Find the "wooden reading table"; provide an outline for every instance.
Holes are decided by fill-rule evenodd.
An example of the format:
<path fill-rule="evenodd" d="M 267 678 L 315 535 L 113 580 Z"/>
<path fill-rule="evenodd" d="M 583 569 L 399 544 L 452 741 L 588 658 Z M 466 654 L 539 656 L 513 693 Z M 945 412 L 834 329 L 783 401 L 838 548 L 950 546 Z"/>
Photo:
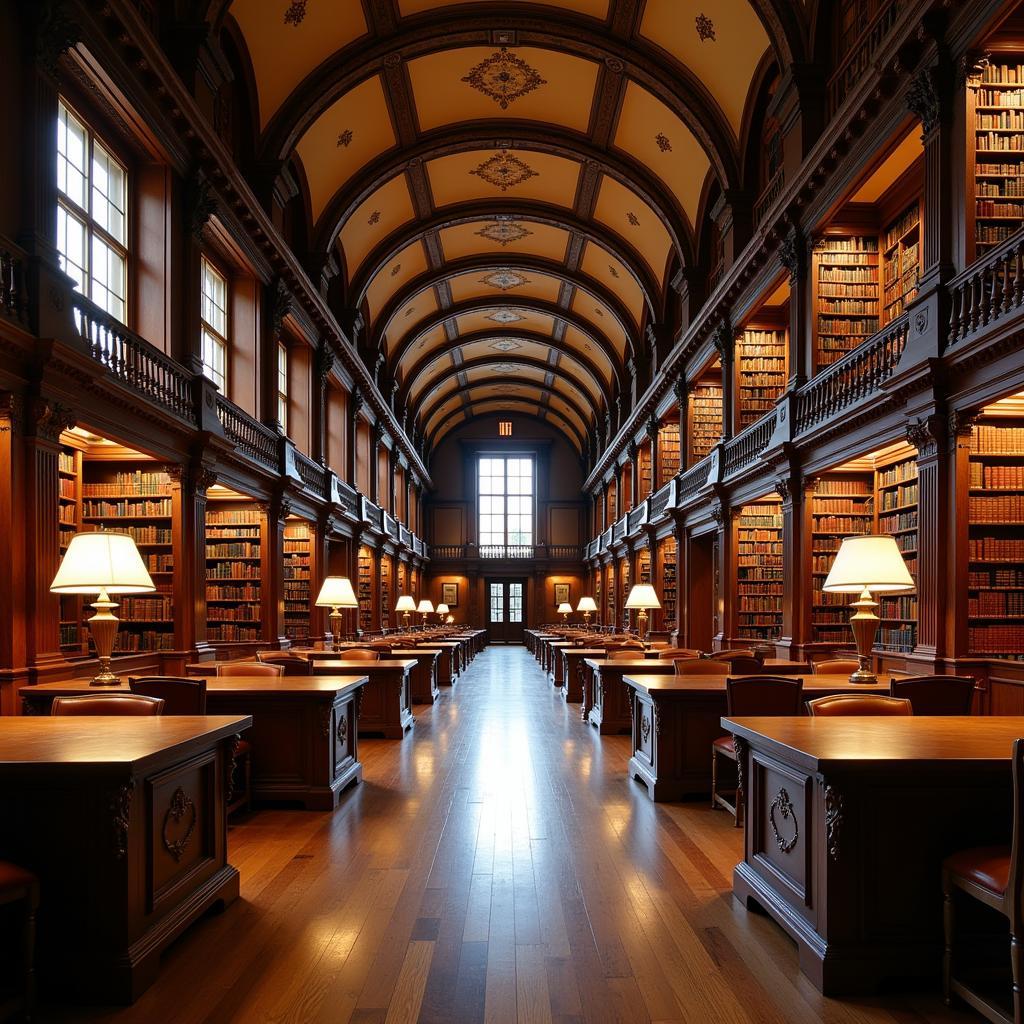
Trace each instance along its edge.
<path fill-rule="evenodd" d="M 583 659 L 583 664 L 590 673 L 589 686 L 584 691 L 584 698 L 581 716 L 583 720 L 597 727 L 602 735 L 631 733 L 630 690 L 624 683 L 624 675 L 673 675 L 675 670 L 674 661 L 643 657 L 645 652 L 637 651 L 638 658 L 615 660 L 607 658 L 607 652 L 602 651 L 600 656 Z M 710 749 L 708 756 L 710 764 Z"/>
<path fill-rule="evenodd" d="M 239 872 L 227 860 L 226 812 L 235 745 L 252 720 L 247 715 L 182 717 L 8 717 L 0 718 L 0 813 L 9 826 L 0 831 L 0 855 L 39 874 L 42 897 L 38 916 L 37 970 L 44 989 L 91 1001 L 131 1003 L 155 980 L 162 951 L 211 907 L 229 904 L 239 894 Z"/>
<path fill-rule="evenodd" d="M 252 715 L 251 785 L 254 798 L 275 801 L 295 801 L 312 810 L 334 810 L 344 789 L 360 781 L 362 774 L 357 747 L 361 694 L 368 677 L 363 668 L 355 668 L 334 679 L 311 676 L 253 677 L 212 677 L 207 679 L 207 711 L 212 714 Z M 128 692 L 127 680 L 117 687 L 93 688 L 83 679 L 21 687 L 20 692 L 26 714 L 48 715 L 54 697 L 89 693 Z"/>
<path fill-rule="evenodd" d="M 1012 820 L 1011 756 L 1013 740 L 1024 735 L 1024 717 L 723 718 L 722 726 L 736 737 L 746 797 L 745 857 L 734 871 L 734 896 L 747 905 L 757 902 L 797 942 L 801 969 L 826 996 L 862 992 L 891 977 L 924 976 L 939 980 L 943 948 L 941 864 L 943 857 L 963 848 L 1009 843 Z"/>
<path fill-rule="evenodd" d="M 441 648 L 420 646 L 413 649 L 393 649 L 388 656 L 392 659 L 411 659 L 417 662 L 411 674 L 411 687 L 410 694 L 412 703 L 433 704 L 440 694 L 437 678 L 437 664 L 442 654 Z"/>
<path fill-rule="evenodd" d="M 402 739 L 415 722 L 411 709 L 411 674 L 418 661 L 412 658 L 389 658 L 376 661 L 348 661 L 334 660 L 317 662 L 311 666 L 314 676 L 348 676 L 361 674 L 369 678 L 364 690 L 359 713 L 358 729 L 360 736 L 378 735 L 390 739 Z"/>

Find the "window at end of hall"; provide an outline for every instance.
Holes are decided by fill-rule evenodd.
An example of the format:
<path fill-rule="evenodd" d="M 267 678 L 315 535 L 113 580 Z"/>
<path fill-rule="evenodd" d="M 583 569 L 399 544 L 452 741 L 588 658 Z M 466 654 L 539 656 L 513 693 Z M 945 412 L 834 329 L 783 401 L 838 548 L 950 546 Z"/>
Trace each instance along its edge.
<path fill-rule="evenodd" d="M 84 122 L 63 101 L 59 99 L 57 126 L 57 242 L 62 268 L 75 282 L 75 289 L 122 323 L 127 320 L 127 275 L 128 239 L 127 206 L 128 183 L 126 170 Z"/>
<path fill-rule="evenodd" d="M 479 539 L 479 546 L 533 545 L 534 459 L 526 456 L 507 457 L 482 456 L 478 464 Z"/>
<path fill-rule="evenodd" d="M 226 393 L 227 383 L 228 320 L 227 315 L 227 279 L 203 256 L 201 263 L 202 287 L 201 330 L 201 353 L 203 372 L 206 377 L 218 386 L 222 393 Z"/>
<path fill-rule="evenodd" d="M 288 350 L 286 345 L 279 341 L 277 351 L 277 419 L 283 432 L 287 433 L 288 423 Z"/>

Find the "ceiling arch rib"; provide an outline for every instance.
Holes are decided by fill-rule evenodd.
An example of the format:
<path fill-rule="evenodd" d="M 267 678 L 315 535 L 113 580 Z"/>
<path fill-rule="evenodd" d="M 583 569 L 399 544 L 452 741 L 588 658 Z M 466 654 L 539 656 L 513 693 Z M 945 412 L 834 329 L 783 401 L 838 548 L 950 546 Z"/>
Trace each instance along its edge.
<path fill-rule="evenodd" d="M 556 425 L 569 440 L 578 453 L 582 455 L 586 448 L 585 433 L 565 417 L 553 409 L 545 408 L 540 416 L 538 407 L 522 400 L 509 397 L 501 400 L 486 398 L 473 400 L 459 407 L 460 418 L 444 418 L 424 434 L 428 447 L 433 448 L 451 431 L 463 423 L 489 413 L 500 412 L 516 412 L 529 418 L 541 422 L 547 421 Z"/>

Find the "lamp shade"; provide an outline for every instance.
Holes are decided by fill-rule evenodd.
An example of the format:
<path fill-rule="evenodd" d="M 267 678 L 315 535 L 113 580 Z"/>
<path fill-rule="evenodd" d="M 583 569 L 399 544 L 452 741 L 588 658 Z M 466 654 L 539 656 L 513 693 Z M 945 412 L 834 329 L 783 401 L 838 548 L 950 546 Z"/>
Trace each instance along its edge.
<path fill-rule="evenodd" d="M 568 614 L 572 613 L 573 609 L 570 603 L 566 602 L 563 602 L 558 605 L 557 610 L 558 614 Z"/>
<path fill-rule="evenodd" d="M 436 607 L 435 611 L 440 615 L 447 615 L 449 612 L 449 606 L 445 603 L 439 603 Z"/>
<path fill-rule="evenodd" d="M 416 604 L 414 598 L 409 595 L 400 595 L 395 608 L 395 612 L 416 612 Z"/>
<path fill-rule="evenodd" d="M 576 611 L 581 612 L 593 612 L 597 611 L 597 606 L 593 597 L 585 596 L 580 598 Z"/>
<path fill-rule="evenodd" d="M 653 587 L 648 584 L 636 584 L 631 589 L 624 606 L 628 609 L 657 609 L 661 607 L 660 602 Z"/>
<path fill-rule="evenodd" d="M 133 539 L 129 535 L 100 531 L 74 534 L 51 585 L 51 592 L 61 594 L 97 594 L 103 589 L 109 594 L 149 593 L 156 589 Z"/>
<path fill-rule="evenodd" d="M 433 603 L 428 599 L 424 599 L 420 601 L 416 611 L 423 614 L 434 613 L 434 608 Z"/>
<path fill-rule="evenodd" d="M 324 580 L 316 601 L 316 606 L 320 607 L 357 608 L 358 604 L 351 582 L 348 578 L 337 576 L 328 576 Z"/>
<path fill-rule="evenodd" d="M 915 585 L 894 537 L 879 535 L 863 535 L 844 539 L 822 588 L 826 592 L 837 593 L 886 592 L 890 593 L 913 590 Z"/>

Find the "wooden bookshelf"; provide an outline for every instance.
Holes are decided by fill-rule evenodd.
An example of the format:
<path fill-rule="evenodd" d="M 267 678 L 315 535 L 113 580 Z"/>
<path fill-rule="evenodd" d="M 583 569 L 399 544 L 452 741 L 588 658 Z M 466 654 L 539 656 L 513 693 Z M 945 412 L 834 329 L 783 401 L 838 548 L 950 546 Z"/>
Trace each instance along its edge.
<path fill-rule="evenodd" d="M 657 490 L 665 485 L 679 472 L 680 464 L 680 442 L 679 423 L 675 422 L 662 425 L 658 432 L 658 461 Z"/>
<path fill-rule="evenodd" d="M 638 452 L 639 474 L 638 480 L 637 497 L 638 502 L 642 501 L 652 493 L 653 489 L 652 485 L 651 446 L 649 441 L 645 441 L 640 447 Z"/>
<path fill-rule="evenodd" d="M 739 431 L 758 420 L 775 407 L 776 402 L 786 389 L 787 379 L 787 360 L 786 331 L 778 329 L 750 327 L 745 330 L 737 340 L 737 353 L 736 366 L 739 402 Z"/>
<path fill-rule="evenodd" d="M 603 571 L 599 568 L 596 572 L 594 578 L 594 589 L 595 603 L 597 606 L 597 611 L 595 619 L 597 623 L 602 623 L 607 620 L 603 618 L 605 611 L 604 605 L 602 603 L 602 593 Z"/>
<path fill-rule="evenodd" d="M 878 237 L 852 233 L 847 235 L 831 234 L 816 240 L 813 256 L 814 272 L 813 276 L 815 319 L 815 370 L 832 364 L 879 331 L 879 262 Z"/>
<path fill-rule="evenodd" d="M 833 473 L 820 478 L 812 499 L 812 527 L 811 544 L 812 566 L 812 641 L 847 645 L 850 640 L 848 597 L 842 594 L 825 593 L 821 589 L 844 537 L 870 534 L 874 527 L 874 488 L 873 472 Z"/>
<path fill-rule="evenodd" d="M 265 548 L 263 534 L 263 514 L 254 502 L 235 500 L 209 500 L 206 513 L 206 575 L 207 639 L 212 643 L 250 642 L 264 639 L 262 591 Z"/>
<path fill-rule="evenodd" d="M 916 199 L 906 209 L 885 228 L 882 237 L 882 325 L 887 324 L 901 315 L 906 307 L 917 295 L 920 271 L 921 218 L 920 201 Z"/>
<path fill-rule="evenodd" d="M 677 580 L 677 545 L 674 537 L 668 537 L 661 541 L 658 550 L 660 570 L 661 591 L 660 596 L 662 604 L 661 614 L 662 628 L 667 629 L 674 629 L 676 624 Z"/>
<path fill-rule="evenodd" d="M 716 363 L 693 387 L 690 392 L 688 463 L 691 465 L 708 455 L 721 438 L 723 430 L 723 393 L 720 363 Z"/>
<path fill-rule="evenodd" d="M 393 574 L 393 561 L 390 555 L 382 555 L 380 561 L 380 620 L 382 629 L 390 629 L 390 615 L 394 603 L 392 591 Z"/>
<path fill-rule="evenodd" d="M 82 453 L 74 447 L 61 443 L 58 456 L 59 496 L 59 554 L 62 559 L 73 536 L 81 527 L 82 465 Z M 60 600 L 60 647 L 66 657 L 86 654 L 86 635 L 83 631 L 82 598 L 77 595 L 61 595 Z"/>
<path fill-rule="evenodd" d="M 637 552 L 637 561 L 638 583 L 647 584 L 652 584 L 652 563 L 651 552 L 649 548 L 644 548 Z"/>
<path fill-rule="evenodd" d="M 1009 401 L 989 406 L 972 431 L 969 454 L 968 541 L 968 644 L 970 655 L 1024 662 L 1024 488 L 1024 420 L 1020 402 Z"/>
<path fill-rule="evenodd" d="M 783 566 L 783 523 L 781 498 L 769 497 L 742 507 L 736 519 L 737 602 L 736 627 L 738 637 L 767 641 L 777 639 L 782 634 Z"/>
<path fill-rule="evenodd" d="M 285 523 L 283 543 L 284 553 L 283 589 L 285 636 L 293 642 L 307 642 L 310 636 L 311 608 L 311 551 L 313 535 L 310 524 L 298 518 L 290 518 Z"/>
<path fill-rule="evenodd" d="M 81 462 L 82 486 L 80 527 L 83 531 L 103 529 L 127 534 L 133 538 L 156 587 L 155 593 L 120 597 L 117 613 L 120 620 L 115 654 L 174 649 L 174 627 L 172 601 L 173 560 L 172 549 L 172 506 L 169 475 L 151 460 L 103 459 L 82 456 Z M 89 618 L 94 611 L 83 601 L 82 617 Z"/>
<path fill-rule="evenodd" d="M 918 533 L 918 481 L 916 457 L 906 457 L 895 461 L 877 464 L 875 476 L 877 532 L 893 536 L 916 583 L 917 577 Z M 878 594 L 880 623 L 875 645 L 877 651 L 892 653 L 910 653 L 915 649 L 917 637 L 918 599 L 916 593 L 894 595 Z"/>
<path fill-rule="evenodd" d="M 606 609 L 607 613 L 606 624 L 611 625 L 616 624 L 616 595 L 614 581 L 614 569 L 611 563 L 606 568 L 606 584 L 605 589 L 607 605 Z"/>
<path fill-rule="evenodd" d="M 632 583 L 630 571 L 630 563 L 627 557 L 620 560 L 619 569 L 620 593 L 620 605 L 622 608 L 622 620 L 621 624 L 624 629 L 630 629 L 632 625 L 632 611 L 626 608 L 625 605 Z"/>
<path fill-rule="evenodd" d="M 375 630 L 374 619 L 374 589 L 373 585 L 375 556 L 373 550 L 363 546 L 359 548 L 357 560 L 358 577 L 357 582 L 357 597 L 359 604 L 359 612 L 358 623 L 360 631 L 369 632 Z"/>
<path fill-rule="evenodd" d="M 968 92 L 968 178 L 973 175 L 974 201 L 968 204 L 968 232 L 974 248 L 974 257 L 979 257 L 1000 244 L 1024 224 L 1024 68 L 1019 54 L 994 54 L 979 76 L 970 78 Z"/>

